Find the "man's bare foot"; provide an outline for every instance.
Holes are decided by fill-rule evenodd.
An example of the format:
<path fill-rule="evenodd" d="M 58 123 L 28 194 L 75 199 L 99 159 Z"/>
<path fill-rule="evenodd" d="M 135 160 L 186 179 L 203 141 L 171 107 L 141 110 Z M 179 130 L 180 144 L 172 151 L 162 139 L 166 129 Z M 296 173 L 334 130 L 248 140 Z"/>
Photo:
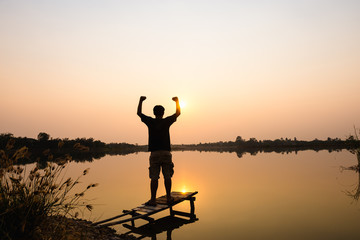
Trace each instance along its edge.
<path fill-rule="evenodd" d="M 146 202 L 145 205 L 148 206 L 156 206 L 157 205 L 156 200 L 150 200 Z"/>

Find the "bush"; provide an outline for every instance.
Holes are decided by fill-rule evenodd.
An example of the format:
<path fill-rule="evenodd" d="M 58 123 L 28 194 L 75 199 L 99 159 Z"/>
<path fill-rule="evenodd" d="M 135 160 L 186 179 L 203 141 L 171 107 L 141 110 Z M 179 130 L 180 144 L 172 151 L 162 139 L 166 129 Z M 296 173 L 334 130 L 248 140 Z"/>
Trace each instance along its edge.
<path fill-rule="evenodd" d="M 96 186 L 96 184 L 90 184 L 83 190 L 72 195 L 72 191 L 79 182 L 80 178 L 88 173 L 88 169 L 84 171 L 82 175 L 74 180 L 70 178 L 64 179 L 64 174 L 63 170 L 71 159 L 71 157 L 66 155 L 60 159 L 56 159 L 57 164 L 53 163 L 47 163 L 47 166 L 41 170 L 35 167 L 28 172 L 24 167 L 15 165 L 17 160 L 27 158 L 29 155 L 27 147 L 23 147 L 15 151 L 12 150 L 14 144 L 14 140 L 9 140 L 5 150 L 0 150 L 0 239 L 16 239 L 26 237 L 35 238 L 39 228 L 49 216 L 60 216 L 77 218 L 80 211 L 85 209 L 92 210 L 92 205 L 87 204 L 82 198 L 89 189 Z M 46 151 L 44 153 L 50 161 L 53 157 L 50 152 Z"/>

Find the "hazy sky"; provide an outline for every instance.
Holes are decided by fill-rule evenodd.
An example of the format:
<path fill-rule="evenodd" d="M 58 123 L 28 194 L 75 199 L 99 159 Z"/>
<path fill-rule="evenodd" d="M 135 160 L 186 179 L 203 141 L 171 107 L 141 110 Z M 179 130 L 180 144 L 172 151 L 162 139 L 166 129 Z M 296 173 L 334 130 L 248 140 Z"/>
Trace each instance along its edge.
<path fill-rule="evenodd" d="M 145 144 L 147 140 L 147 129 L 135 113 L 140 95 L 148 96 L 143 107 L 144 114 L 151 115 L 154 104 L 162 104 L 166 108 L 165 116 L 175 113 L 175 105 L 171 98 L 177 96 L 186 103 L 178 120 L 171 128 L 172 143 L 191 143 L 235 140 L 237 135 L 244 138 L 271 139 L 286 137 L 304 139 L 335 137 L 344 138 L 352 132 L 353 125 L 360 126 L 360 1 L 356 0 L 277 0 L 228 1 L 224 0 L 158 1 L 143 0 L 113 1 L 88 0 L 34 1 L 0 0 L 0 133 L 10 132 L 17 136 L 36 137 L 39 132 L 46 132 L 55 138 L 91 137 L 107 142 L 124 142 Z"/>

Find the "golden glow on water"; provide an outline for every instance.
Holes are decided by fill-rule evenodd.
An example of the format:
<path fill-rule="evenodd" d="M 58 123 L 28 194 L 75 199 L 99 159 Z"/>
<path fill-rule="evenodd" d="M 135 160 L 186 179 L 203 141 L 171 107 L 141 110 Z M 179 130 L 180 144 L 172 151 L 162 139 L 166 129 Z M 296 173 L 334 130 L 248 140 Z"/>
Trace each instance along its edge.
<path fill-rule="evenodd" d="M 253 156 L 246 154 L 239 159 L 235 153 L 173 152 L 173 159 L 175 166 L 175 173 L 173 179 L 173 191 L 188 192 L 198 191 L 195 203 L 195 213 L 200 220 L 174 231 L 178 239 L 221 239 L 224 234 L 230 239 L 259 239 L 291 239 L 291 236 L 302 236 L 297 239 L 317 239 L 320 234 L 323 239 L 329 238 L 340 239 L 344 231 L 355 239 L 360 236 L 358 232 L 358 224 L 360 220 L 358 205 L 352 204 L 353 199 L 343 193 L 352 189 L 359 179 L 357 174 L 352 171 L 339 172 L 339 166 L 350 166 L 357 163 L 356 157 L 347 152 L 338 152 L 329 153 L 325 151 L 315 152 L 311 150 L 297 153 L 288 154 L 264 153 Z M 148 153 L 140 153 L 124 156 L 108 156 L 90 163 L 74 163 L 68 173 L 77 176 L 86 168 L 90 167 L 90 173 L 83 179 L 84 183 L 99 183 L 98 187 L 93 189 L 86 197 L 94 200 L 94 209 L 91 214 L 91 220 L 98 220 L 112 217 L 121 213 L 125 209 L 131 209 L 148 200 L 150 196 L 150 182 L 148 176 Z M 187 202 L 176 205 L 176 210 L 188 212 L 190 206 Z M 165 195 L 165 188 L 160 178 L 157 196 Z M 117 226 L 118 233 L 124 233 L 125 229 L 121 226 Z M 166 239 L 164 233 L 156 239 Z M 340 230 L 329 231 L 335 227 Z"/>

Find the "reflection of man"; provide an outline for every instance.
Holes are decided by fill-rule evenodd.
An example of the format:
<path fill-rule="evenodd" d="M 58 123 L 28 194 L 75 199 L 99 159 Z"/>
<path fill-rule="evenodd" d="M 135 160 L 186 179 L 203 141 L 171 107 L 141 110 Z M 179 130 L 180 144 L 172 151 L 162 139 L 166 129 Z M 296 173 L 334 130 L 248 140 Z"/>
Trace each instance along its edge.
<path fill-rule="evenodd" d="M 173 199 L 170 194 L 171 192 L 171 185 L 172 183 L 171 178 L 174 172 L 174 166 L 172 159 L 170 140 L 169 128 L 176 120 L 180 113 L 180 105 L 177 97 L 173 97 L 172 99 L 176 104 L 176 113 L 163 119 L 164 112 L 165 110 L 163 106 L 157 104 L 153 109 L 155 118 L 147 116 L 142 113 L 142 104 L 146 97 L 141 95 L 139 102 L 137 114 L 141 119 L 148 127 L 148 150 L 151 152 L 149 162 L 150 160 L 149 174 L 151 181 L 150 188 L 151 186 L 151 199 L 145 205 L 156 206 L 156 194 L 158 186 L 158 181 L 161 168 L 164 177 L 164 181 L 168 203 L 172 203 Z"/>

